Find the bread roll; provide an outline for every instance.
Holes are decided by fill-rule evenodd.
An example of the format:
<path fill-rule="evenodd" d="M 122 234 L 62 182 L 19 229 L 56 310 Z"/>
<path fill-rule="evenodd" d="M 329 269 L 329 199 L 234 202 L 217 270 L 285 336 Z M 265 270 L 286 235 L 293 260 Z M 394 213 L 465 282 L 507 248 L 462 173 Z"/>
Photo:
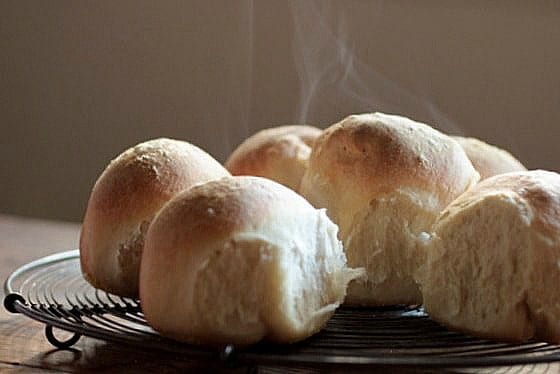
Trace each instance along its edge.
<path fill-rule="evenodd" d="M 540 171 L 527 171 L 498 175 L 485 180 L 455 200 L 442 214 L 437 221 L 432 239 L 428 241 L 428 258 L 422 281 L 425 308 L 433 319 L 454 329 L 478 336 L 508 341 L 523 341 L 533 338 L 556 344 L 560 343 L 560 229 L 560 175 L 552 172 Z"/>
<path fill-rule="evenodd" d="M 179 192 L 196 184 L 229 175 L 227 171 L 207 153 L 195 146 L 186 142 L 168 139 L 156 139 L 139 144 L 125 151 L 110 163 L 96 182 L 91 193 L 83 222 L 80 239 L 80 254 L 81 266 L 84 276 L 93 286 L 121 296 L 134 297 L 138 296 L 138 276 L 140 259 L 144 242 L 144 236 L 153 217 L 165 202 Z"/>
<path fill-rule="evenodd" d="M 440 211 L 456 197 L 478 181 L 479 177 L 459 144 L 449 137 L 426 125 L 400 116 L 375 113 L 350 116 L 325 130 L 316 141 L 310 159 L 309 166 L 303 178 L 300 192 L 316 207 L 326 207 L 328 215 L 340 226 L 340 234 L 350 266 L 364 266 L 367 271 L 367 281 L 357 281 L 350 284 L 346 300 L 348 304 L 369 305 L 413 304 L 422 302 L 421 296 L 413 274 L 422 259 L 421 254 L 416 252 L 416 244 L 423 232 L 429 229 Z"/>
<path fill-rule="evenodd" d="M 321 134 L 321 130 L 315 127 L 303 125 L 294 125 L 276 127 L 262 130 L 245 140 L 231 155 L 224 165 L 234 175 L 251 175 L 265 177 L 280 183 L 297 191 L 304 172 L 307 167 L 308 160 L 314 140 Z"/>
<path fill-rule="evenodd" d="M 492 176 L 509 172 L 519 171 L 523 171 L 527 170 L 524 165 L 508 152 L 502 149 L 484 142 L 476 138 L 452 136 L 462 147 L 472 163 L 474 167 L 480 175 L 482 180 Z"/>
<path fill-rule="evenodd" d="M 244 345 L 254 343 L 264 338 L 276 342 L 292 342 L 306 338 L 321 328 L 344 298 L 347 284 L 362 272 L 347 268 L 341 244 L 337 239 L 337 226 L 330 221 L 323 210 L 316 210 L 298 194 L 275 182 L 259 177 L 229 177 L 194 187 L 171 200 L 157 215 L 147 234 L 140 275 L 140 295 L 143 311 L 149 325 L 164 335 L 180 341 L 209 345 L 233 344 Z"/>

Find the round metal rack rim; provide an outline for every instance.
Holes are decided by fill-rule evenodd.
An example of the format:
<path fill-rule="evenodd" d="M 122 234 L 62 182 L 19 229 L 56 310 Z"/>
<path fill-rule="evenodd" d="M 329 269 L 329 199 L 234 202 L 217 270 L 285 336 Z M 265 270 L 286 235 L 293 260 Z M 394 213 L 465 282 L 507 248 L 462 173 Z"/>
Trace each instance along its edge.
<path fill-rule="evenodd" d="M 228 344 L 220 350 L 200 347 L 177 342 L 159 335 L 148 326 L 143 316 L 138 300 L 123 298 L 94 289 L 83 279 L 79 267 L 79 250 L 73 250 L 45 257 L 31 262 L 15 270 L 4 282 L 4 308 L 13 313 L 20 313 L 46 324 L 45 333 L 49 342 L 58 348 L 67 349 L 77 342 L 82 335 L 102 340 L 131 345 L 139 348 L 179 354 L 187 359 L 220 360 L 227 365 L 239 364 L 327 366 L 340 365 L 353 365 L 359 367 L 380 365 L 389 366 L 393 365 L 413 367 L 473 367 L 560 362 L 560 346 L 536 342 L 517 344 L 501 343 L 470 337 L 449 331 L 432 321 L 421 308 L 399 307 L 377 308 L 340 308 L 321 332 L 303 342 L 283 346 L 262 343 L 246 348 L 238 348 Z M 53 333 L 54 327 L 73 333 L 67 340 L 60 340 Z"/>

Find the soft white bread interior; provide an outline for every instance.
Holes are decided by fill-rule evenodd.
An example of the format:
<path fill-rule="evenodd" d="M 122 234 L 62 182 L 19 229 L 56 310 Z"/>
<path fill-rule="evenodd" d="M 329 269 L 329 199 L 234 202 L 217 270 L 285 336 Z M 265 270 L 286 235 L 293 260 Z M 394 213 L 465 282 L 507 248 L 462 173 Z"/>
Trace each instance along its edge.
<path fill-rule="evenodd" d="M 325 130 L 315 143 L 309 162 L 309 166 L 302 180 L 300 191 L 314 206 L 327 208 L 327 213 L 340 228 L 340 234 L 350 266 L 364 266 L 367 271 L 367 280 L 353 281 L 349 287 L 346 302 L 350 304 L 368 305 L 414 304 L 423 301 L 413 275 L 422 260 L 422 253 L 417 252 L 417 242 L 423 238 L 423 232 L 428 231 L 438 215 L 452 200 L 477 182 L 479 177 L 460 145 L 452 139 L 427 125 L 399 116 L 374 113 L 350 116 Z"/>
<path fill-rule="evenodd" d="M 472 137 L 468 137 L 452 136 L 463 148 L 475 168 L 480 175 L 482 180 L 495 175 L 511 172 L 527 170 L 524 165 L 511 154 L 505 150 Z"/>
<path fill-rule="evenodd" d="M 242 176 L 225 178 L 196 186 L 178 195 L 163 207 L 148 230 L 140 271 L 140 297 L 143 311 L 149 325 L 165 336 L 181 341 L 207 345 L 235 344 L 246 345 L 265 339 L 276 342 L 292 342 L 306 338 L 321 328 L 344 298 L 348 282 L 364 272 L 347 268 L 341 244 L 337 238 L 337 226 L 330 221 L 323 210 L 317 210 L 295 192 L 273 181 L 259 177 Z"/>
<path fill-rule="evenodd" d="M 302 177 L 307 165 L 313 142 L 321 134 L 321 130 L 313 126 L 301 125 L 291 125 L 271 128 L 260 131 L 248 138 L 236 148 L 225 163 L 226 168 L 234 175 L 249 175 L 265 177 L 280 183 L 297 191 Z"/>
<path fill-rule="evenodd" d="M 560 344 L 560 202 L 560 175 L 552 172 L 540 171 L 528 171 L 503 174 L 486 179 L 454 201 L 442 214 L 435 225 L 433 236 L 427 243 L 428 257 L 421 281 L 425 308 L 433 319 L 451 328 L 478 336 L 508 341 L 523 341 L 532 338 Z"/>
<path fill-rule="evenodd" d="M 80 239 L 80 252 L 81 268 L 85 277 L 93 286 L 121 296 L 134 297 L 138 296 L 138 273 L 145 234 L 153 217 L 165 202 L 179 192 L 196 184 L 229 175 L 226 169 L 203 150 L 187 142 L 168 139 L 155 139 L 137 145 L 125 151 L 112 161 L 97 180 L 91 193 L 83 222 Z"/>

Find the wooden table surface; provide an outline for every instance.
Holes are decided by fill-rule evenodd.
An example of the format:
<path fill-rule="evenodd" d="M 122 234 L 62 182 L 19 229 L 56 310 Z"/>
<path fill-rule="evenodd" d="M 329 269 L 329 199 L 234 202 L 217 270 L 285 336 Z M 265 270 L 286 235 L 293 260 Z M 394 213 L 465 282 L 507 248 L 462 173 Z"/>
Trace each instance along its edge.
<path fill-rule="evenodd" d="M 0 311 L 0 372 L 112 372 L 138 373 L 143 372 L 171 373 L 191 371 L 196 372 L 220 372 L 231 373 L 246 372 L 248 368 L 223 368 L 219 363 L 211 364 L 188 361 L 172 355 L 140 351 L 129 347 L 84 337 L 70 350 L 55 350 L 44 337 L 44 325 L 19 314 L 11 314 L 2 307 Z M 4 281 L 14 269 L 32 260 L 54 253 L 77 248 L 79 233 L 79 225 L 75 224 L 23 218 L 0 214 L 0 281 Z M 485 369 L 454 369 L 446 372 L 459 372 L 542 373 L 546 372 L 560 373 L 560 365 L 555 364 L 520 366 Z M 288 372 L 316 372 L 296 368 L 259 367 L 251 369 L 255 372 L 283 373 Z M 0 294 L 4 298 L 3 289 Z"/>

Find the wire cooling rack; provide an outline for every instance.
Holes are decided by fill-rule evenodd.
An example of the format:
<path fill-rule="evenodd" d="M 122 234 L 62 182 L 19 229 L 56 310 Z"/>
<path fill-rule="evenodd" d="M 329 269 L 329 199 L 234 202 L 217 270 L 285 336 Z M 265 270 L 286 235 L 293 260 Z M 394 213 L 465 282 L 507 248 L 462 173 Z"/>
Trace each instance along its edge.
<path fill-rule="evenodd" d="M 76 343 L 82 335 L 113 342 L 128 344 L 138 348 L 171 352 L 187 359 L 212 360 L 220 359 L 225 362 L 257 365 L 352 365 L 363 367 L 378 365 L 419 366 L 433 367 L 444 366 L 486 366 L 524 364 L 560 361 L 560 346 L 537 342 L 530 342 L 523 344 L 509 344 L 480 339 L 449 331 L 431 320 L 421 308 L 400 307 L 382 308 L 340 308 L 321 332 L 302 342 L 289 345 L 277 345 L 261 343 L 248 348 L 237 350 L 230 345 L 214 350 L 181 343 L 162 337 L 148 326 L 143 316 L 138 300 L 118 297 L 91 287 L 82 277 L 79 264 L 79 250 L 74 250 L 46 257 L 32 262 L 18 269 L 9 276 L 4 285 L 5 294 L 4 307 L 11 312 L 20 313 L 46 324 L 46 338 L 57 348 L 67 348 Z M 68 340 L 60 341 L 53 333 L 53 326 L 74 333 Z"/>

